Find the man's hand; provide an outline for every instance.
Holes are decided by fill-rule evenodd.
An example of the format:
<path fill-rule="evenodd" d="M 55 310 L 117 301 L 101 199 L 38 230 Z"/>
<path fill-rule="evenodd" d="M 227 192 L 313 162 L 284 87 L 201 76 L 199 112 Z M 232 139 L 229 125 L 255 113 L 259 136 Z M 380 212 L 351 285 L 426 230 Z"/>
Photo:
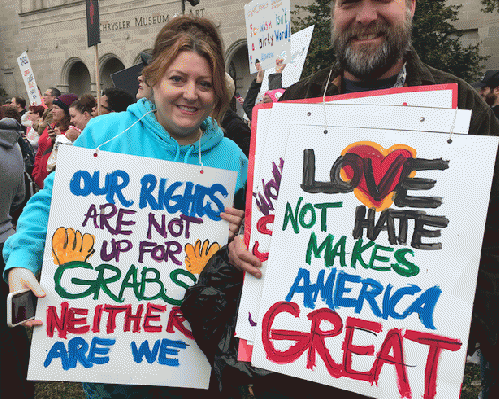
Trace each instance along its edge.
<path fill-rule="evenodd" d="M 232 265 L 238 269 L 242 271 L 247 272 L 257 278 L 260 278 L 262 275 L 260 270 L 261 264 L 260 260 L 248 250 L 243 241 L 242 237 L 236 236 L 233 241 L 229 245 L 229 260 Z"/>
<path fill-rule="evenodd" d="M 61 227 L 57 229 L 52 238 L 52 252 L 54 263 L 61 265 L 73 261 L 77 261 L 86 262 L 89 257 L 96 251 L 93 248 L 95 240 L 94 236 L 87 233 L 83 235 L 78 231 L 68 228 Z"/>
<path fill-rule="evenodd" d="M 209 241 L 205 240 L 203 243 L 203 247 L 201 249 L 201 241 L 197 239 L 194 247 L 190 244 L 186 244 L 185 248 L 186 256 L 185 262 L 186 264 L 186 269 L 190 272 L 194 274 L 200 274 L 206 265 L 209 259 L 220 249 L 220 245 L 215 242 L 208 248 Z"/>
<path fill-rule="evenodd" d="M 11 269 L 8 273 L 9 292 L 16 292 L 25 289 L 29 289 L 38 297 L 45 297 L 46 295 L 37 280 L 33 273 L 29 270 L 25 268 L 21 267 Z M 44 323 L 40 320 L 30 320 L 23 323 L 23 325 L 29 327 L 37 325 L 41 325 Z"/>
<path fill-rule="evenodd" d="M 236 209 L 231 207 L 225 209 L 225 211 L 220 214 L 221 218 L 229 222 L 229 241 L 233 239 L 238 232 L 244 218 L 244 211 Z"/>

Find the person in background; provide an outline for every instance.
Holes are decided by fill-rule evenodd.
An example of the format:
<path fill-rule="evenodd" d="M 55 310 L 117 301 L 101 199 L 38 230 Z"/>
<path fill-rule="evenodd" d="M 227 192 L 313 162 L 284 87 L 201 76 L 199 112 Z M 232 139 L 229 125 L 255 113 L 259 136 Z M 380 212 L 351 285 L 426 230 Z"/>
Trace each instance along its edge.
<path fill-rule="evenodd" d="M 54 87 L 50 87 L 43 93 L 42 98 L 43 103 L 45 107 L 45 110 L 41 120 L 38 125 L 33 126 L 41 137 L 44 131 L 52 122 L 52 104 L 55 99 L 62 94 L 58 89 Z"/>
<path fill-rule="evenodd" d="M 35 154 L 38 148 L 39 135 L 37 129 L 35 129 L 35 124 L 38 128 L 38 122 L 42 119 L 43 113 L 45 109 L 42 105 L 31 105 L 26 115 L 27 116 L 25 121 L 23 124 L 26 128 L 26 137 L 32 147 Z"/>
<path fill-rule="evenodd" d="M 138 100 L 145 97 L 146 98 L 151 98 L 152 94 L 152 89 L 144 80 L 144 78 L 142 74 L 138 76 L 138 83 L 139 81 L 137 96 L 136 94 L 136 99 Z M 140 54 L 144 67 L 148 65 L 151 60 L 152 56 L 146 53 L 142 52 Z"/>
<path fill-rule="evenodd" d="M 230 98 L 225 83 L 225 65 L 222 41 L 215 25 L 207 19 L 187 15 L 173 18 L 158 33 L 153 52 L 153 60 L 143 71 L 146 80 L 153 89 L 154 103 L 144 98 L 132 105 L 124 112 L 116 112 L 94 118 L 85 126 L 85 131 L 73 145 L 94 150 L 100 145 L 103 151 L 140 156 L 199 166 L 219 168 L 237 173 L 233 208 L 227 208 L 219 216 L 229 223 L 229 235 L 233 236 L 238 229 L 243 217 L 244 192 L 247 170 L 247 158 L 234 142 L 224 137 L 218 123 L 229 103 Z M 3 277 L 8 279 L 11 292 L 29 287 L 39 298 L 46 295 L 35 277 L 41 271 L 43 254 L 47 233 L 47 224 L 52 201 L 54 174 L 50 174 L 45 181 L 45 187 L 34 196 L 20 218 L 19 229 L 5 244 L 3 253 L 6 265 Z M 148 398 L 152 397 L 177 398 L 213 398 L 205 391 L 182 388 L 139 386 L 94 383 L 83 383 L 87 399 L 114 398 Z M 42 321 L 32 320 L 25 325 L 40 325 Z M 156 397 L 150 391 L 156 391 Z"/>
<path fill-rule="evenodd" d="M 25 196 L 24 168 L 23 157 L 18 142 L 21 137 L 21 127 L 14 118 L 5 118 L 4 109 L 0 106 L 0 190 L 1 194 L 0 199 L 0 250 L 2 250 L 6 239 L 15 233 L 12 218 L 12 213 L 15 208 L 21 205 Z M 21 326 L 10 329 L 7 325 L 6 303 L 8 292 L 8 285 L 2 280 L 0 286 L 0 300 L 2 304 L 0 308 L 0 334 L 2 345 L 0 353 L 0 381 L 2 392 L 2 397 L 7 397 L 27 399 L 34 397 L 34 383 L 26 380 L 29 358 L 29 344 L 25 328 Z M 0 268 L 4 266 L 3 258 L 0 258 Z"/>
<path fill-rule="evenodd" d="M 484 77 L 480 82 L 473 84 L 473 86 L 480 89 L 479 93 L 486 103 L 490 106 L 497 118 L 499 118 L 499 70 L 487 70 Z"/>
<path fill-rule="evenodd" d="M 26 119 L 26 101 L 23 97 L 17 96 L 16 96 L 12 98 L 12 100 L 11 104 L 16 108 L 19 113 L 21 117 L 21 125 Z"/>
<path fill-rule="evenodd" d="M 64 135 L 68 129 L 70 124 L 69 107 L 78 97 L 73 94 L 63 94 L 51 102 L 52 118 L 52 123 L 47 125 L 39 139 L 39 145 L 35 160 L 32 176 L 38 187 L 43 188 L 45 179 L 49 173 L 47 169 L 47 162 L 52 152 L 53 146 L 58 135 Z"/>
<path fill-rule="evenodd" d="M 259 62 L 256 63 L 257 74 L 256 78 L 252 82 L 248 91 L 245 99 L 243 104 L 243 108 L 246 114 L 251 122 L 253 107 L 258 103 L 257 101 L 263 80 L 264 76 L 264 70 L 262 70 Z M 281 58 L 276 59 L 276 74 L 269 74 L 269 90 L 274 90 L 282 88 L 282 73 L 285 67 Z"/>
<path fill-rule="evenodd" d="M 245 121 L 237 115 L 238 114 L 229 107 L 226 112 L 222 120 L 221 126 L 225 134 L 225 136 L 234 141 L 247 157 L 249 155 L 249 151 L 251 139 L 251 130 Z M 226 82 L 229 93 L 231 94 L 232 102 L 235 102 L 234 96 L 235 90 L 234 80 L 226 72 Z"/>
<path fill-rule="evenodd" d="M 136 102 L 136 100 L 131 94 L 124 90 L 112 87 L 112 88 L 105 89 L 100 97 L 100 113 L 98 113 L 97 105 L 93 108 L 92 115 L 94 117 L 100 115 L 108 114 L 114 112 L 121 112 L 126 110 L 128 106 Z"/>
<path fill-rule="evenodd" d="M 96 103 L 95 98 L 90 94 L 84 94 L 80 99 L 76 100 L 70 105 L 69 109 L 70 121 L 71 125 L 69 129 L 66 133 L 66 138 L 73 142 L 77 139 L 92 117 L 91 115 L 94 107 L 95 109 Z"/>

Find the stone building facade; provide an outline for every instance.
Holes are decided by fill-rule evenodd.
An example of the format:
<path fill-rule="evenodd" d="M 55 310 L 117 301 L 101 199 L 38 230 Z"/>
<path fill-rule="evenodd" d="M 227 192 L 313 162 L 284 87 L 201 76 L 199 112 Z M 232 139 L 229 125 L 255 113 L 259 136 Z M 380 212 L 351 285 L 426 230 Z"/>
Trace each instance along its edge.
<path fill-rule="evenodd" d="M 86 33 L 86 4 L 84 0 L 1 0 L 0 13 L 0 83 L 9 95 L 19 94 L 25 96 L 25 90 L 16 59 L 23 51 L 27 51 L 37 83 L 42 91 L 52 85 L 64 92 L 72 92 L 79 95 L 96 90 L 95 75 L 95 47 L 88 48 Z M 101 41 L 98 47 L 98 64 L 101 88 L 112 86 L 110 74 L 140 62 L 139 52 L 152 49 L 155 37 L 166 21 L 177 14 L 181 14 L 182 4 L 180 0 L 165 1 L 157 0 L 99 0 Z M 253 77 L 249 74 L 244 11 L 245 0 L 200 0 L 200 4 L 193 7 L 186 1 L 186 13 L 208 17 L 219 27 L 225 44 L 227 69 L 235 79 L 237 91 L 244 96 Z M 291 1 L 293 9 L 296 1 Z"/>
<path fill-rule="evenodd" d="M 23 51 L 27 51 L 38 84 L 43 91 L 50 86 L 58 87 L 63 92 L 72 92 L 80 95 L 86 92 L 95 92 L 95 48 L 87 48 L 85 9 L 85 0 L 0 0 L 0 84 L 9 95 L 26 95 L 16 59 Z M 101 42 L 98 47 L 98 67 L 100 72 L 101 88 L 112 86 L 110 74 L 139 62 L 139 53 L 151 49 L 156 35 L 165 22 L 176 14 L 181 14 L 181 0 L 99 0 L 101 32 Z M 237 91 L 244 96 L 253 77 L 249 75 L 244 12 L 244 5 L 249 0 L 202 0 L 194 8 L 186 1 L 186 12 L 210 18 L 219 26 L 226 48 L 226 68 L 235 78 Z M 499 69 L 499 13 L 485 14 L 481 12 L 480 0 L 448 0 L 449 4 L 463 4 L 456 27 L 465 33 L 462 40 L 471 43 L 480 42 L 483 54 L 490 56 L 485 69 Z M 291 0 L 291 10 L 297 4 L 307 4 L 314 0 Z"/>

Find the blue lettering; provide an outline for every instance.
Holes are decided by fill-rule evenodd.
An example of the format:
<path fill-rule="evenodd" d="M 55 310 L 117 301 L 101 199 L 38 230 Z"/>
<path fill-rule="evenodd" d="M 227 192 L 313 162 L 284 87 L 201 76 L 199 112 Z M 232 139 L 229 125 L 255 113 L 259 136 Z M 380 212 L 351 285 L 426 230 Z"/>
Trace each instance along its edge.
<path fill-rule="evenodd" d="M 121 191 L 130 183 L 130 177 L 126 172 L 118 170 L 106 175 L 104 187 L 100 188 L 100 182 L 99 171 L 97 171 L 92 175 L 87 171 L 76 171 L 70 182 L 69 187 L 72 194 L 76 196 L 81 196 L 85 197 L 91 194 L 98 196 L 106 194 L 106 198 L 109 203 L 115 204 L 114 198 L 115 194 L 123 206 L 128 207 L 132 205 L 133 201 L 126 200 Z M 120 178 L 122 182 L 118 182 Z"/>
<path fill-rule="evenodd" d="M 59 341 L 54 343 L 48 354 L 43 364 L 46 369 L 51 364 L 53 359 L 60 358 L 62 367 L 64 370 L 68 370 L 72 368 L 76 368 L 78 362 L 82 364 L 84 368 L 91 368 L 95 364 L 104 364 L 109 362 L 109 358 L 108 355 L 110 347 L 117 341 L 113 339 L 105 339 L 97 337 L 94 337 L 91 342 L 89 354 L 87 359 L 86 353 L 89 349 L 88 343 L 81 337 L 75 337 L 68 341 L 68 349 L 66 350 L 65 342 Z M 103 357 L 97 356 L 98 355 L 103 355 Z"/>
<path fill-rule="evenodd" d="M 351 275 L 341 271 L 337 274 L 337 268 L 331 268 L 326 281 L 325 277 L 326 270 L 320 270 L 315 283 L 310 280 L 310 270 L 303 268 L 299 268 L 297 275 L 285 298 L 286 302 L 291 302 L 296 294 L 303 294 L 303 306 L 314 310 L 320 292 L 322 301 L 331 309 L 340 308 L 354 308 L 356 314 L 360 314 L 366 302 L 375 316 L 388 320 L 389 318 L 402 320 L 414 313 L 418 314 L 421 322 L 426 328 L 435 329 L 433 319 L 434 309 L 442 292 L 439 286 L 432 287 L 423 292 L 418 298 L 414 296 L 421 292 L 421 288 L 415 285 L 411 285 L 399 288 L 392 294 L 393 287 L 390 283 L 385 287 L 378 281 L 370 278 L 364 279 L 357 275 Z M 400 302 L 404 296 L 414 297 L 412 303 L 402 312 L 398 312 L 394 309 Z M 345 294 L 350 294 L 357 284 L 361 284 L 358 295 L 346 298 Z M 354 284 L 346 287 L 347 282 Z M 380 297 L 384 290 L 383 298 Z M 379 304 L 377 299 L 381 299 Z"/>
<path fill-rule="evenodd" d="M 131 347 L 135 363 L 141 363 L 145 356 L 148 363 L 153 363 L 156 359 L 160 345 L 160 341 L 158 339 L 154 345 L 152 351 L 149 347 L 148 341 L 144 341 L 138 349 L 135 342 L 131 342 Z"/>
<path fill-rule="evenodd" d="M 174 341 L 167 339 L 162 339 L 160 347 L 160 350 L 158 359 L 158 363 L 174 367 L 178 367 L 180 364 L 178 358 L 167 358 L 166 355 L 174 356 L 178 356 L 179 350 L 174 348 L 186 349 L 187 345 L 184 341 Z"/>

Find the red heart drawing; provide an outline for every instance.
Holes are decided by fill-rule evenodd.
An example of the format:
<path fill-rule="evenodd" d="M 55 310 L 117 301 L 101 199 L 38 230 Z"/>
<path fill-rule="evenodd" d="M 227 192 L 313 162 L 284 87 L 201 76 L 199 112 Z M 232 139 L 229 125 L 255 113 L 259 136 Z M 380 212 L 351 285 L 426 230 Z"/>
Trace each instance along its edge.
<path fill-rule="evenodd" d="M 402 176 L 403 168 L 408 159 L 416 156 L 416 150 L 406 145 L 393 145 L 389 149 L 385 149 L 375 142 L 361 142 L 353 143 L 343 150 L 342 156 L 351 162 L 344 162 L 345 165 L 341 171 L 342 178 L 355 184 L 354 192 L 356 197 L 366 206 L 381 211 L 388 208 L 392 205 L 394 197 L 394 190 L 401 180 L 407 176 Z M 413 177 L 416 172 L 413 172 L 408 176 Z"/>

